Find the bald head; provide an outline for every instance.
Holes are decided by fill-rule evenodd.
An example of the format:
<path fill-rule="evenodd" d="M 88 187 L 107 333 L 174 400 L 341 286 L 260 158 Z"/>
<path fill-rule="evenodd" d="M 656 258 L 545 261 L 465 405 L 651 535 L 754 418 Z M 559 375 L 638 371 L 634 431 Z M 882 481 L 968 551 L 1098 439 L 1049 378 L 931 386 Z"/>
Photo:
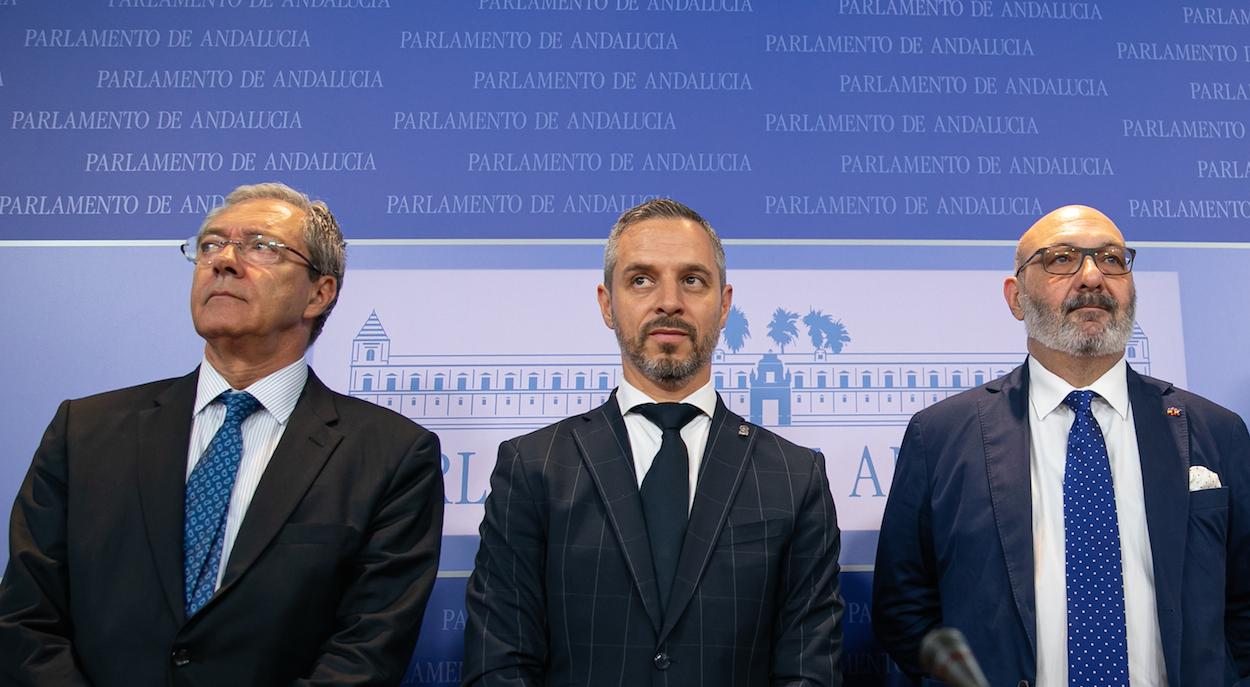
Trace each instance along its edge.
<path fill-rule="evenodd" d="M 1090 384 L 1122 358 L 1135 321 L 1136 293 L 1131 269 L 1133 252 L 1125 246 L 1121 232 L 1105 214 L 1086 205 L 1069 205 L 1056 209 L 1037 220 L 1020 238 L 1015 256 L 1016 272 L 1004 279 L 1004 296 L 1014 316 L 1025 323 L 1029 354 L 1045 367 L 1078 388 Z M 1065 246 L 1043 254 L 1040 249 Z"/>
<path fill-rule="evenodd" d="M 1040 248 L 1057 244 L 1066 244 L 1083 247 L 1094 247 L 1111 244 L 1124 245 L 1123 235 L 1111 219 L 1097 209 L 1082 205 L 1067 205 L 1054 210 L 1037 220 L 1019 239 L 1015 256 L 1015 265 L 1017 269 Z"/>

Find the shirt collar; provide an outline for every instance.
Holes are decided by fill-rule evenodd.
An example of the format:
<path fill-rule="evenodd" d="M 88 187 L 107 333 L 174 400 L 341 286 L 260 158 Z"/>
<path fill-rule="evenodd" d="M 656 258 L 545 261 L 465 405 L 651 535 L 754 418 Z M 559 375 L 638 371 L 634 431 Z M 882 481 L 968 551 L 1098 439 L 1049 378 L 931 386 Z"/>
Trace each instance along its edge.
<path fill-rule="evenodd" d="M 1029 355 L 1029 397 L 1035 419 L 1043 419 L 1059 407 L 1070 392 L 1077 389 L 1042 365 L 1035 357 Z M 1129 409 L 1129 400 L 1127 386 L 1127 362 L 1122 360 L 1113 366 L 1085 389 L 1094 391 L 1123 419 L 1127 420 Z"/>
<path fill-rule="evenodd" d="M 286 423 L 292 413 L 307 380 L 308 374 L 308 366 L 306 360 L 302 357 L 293 363 L 258 380 L 243 390 L 248 392 L 259 401 L 264 408 L 282 424 Z M 194 409 L 194 414 L 198 414 L 224 392 L 233 388 L 205 357 L 201 363 Z"/>
<path fill-rule="evenodd" d="M 617 389 L 617 400 L 623 416 L 627 414 L 638 405 L 657 402 L 622 378 Z M 713 384 L 710 379 L 707 383 L 680 401 L 695 406 L 709 418 L 713 416 L 715 410 L 717 398 Z"/>

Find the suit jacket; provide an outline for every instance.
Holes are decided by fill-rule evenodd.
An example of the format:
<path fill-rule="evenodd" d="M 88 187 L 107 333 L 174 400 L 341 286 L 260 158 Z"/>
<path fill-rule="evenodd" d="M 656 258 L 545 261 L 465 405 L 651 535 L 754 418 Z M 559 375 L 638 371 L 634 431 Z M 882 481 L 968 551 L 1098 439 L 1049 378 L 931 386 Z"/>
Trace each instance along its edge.
<path fill-rule="evenodd" d="M 684 687 L 738 685 L 840 685 L 841 612 L 838 578 L 839 532 L 822 456 L 747 423 L 717 400 L 669 605 L 662 613 L 628 436 L 615 396 L 599 408 L 501 444 L 481 527 L 481 545 L 467 591 L 465 685 L 668 685 Z"/>
<path fill-rule="evenodd" d="M 1036 636 L 1027 368 L 1025 364 L 1002 378 L 939 403 L 916 414 L 906 430 L 882 523 L 874 577 L 873 622 L 878 638 L 905 672 L 919 676 L 918 649 L 924 634 L 941 625 L 961 629 L 993 686 L 1036 683 Z M 1168 383 L 1139 375 L 1129 368 L 1127 382 L 1139 450 L 1161 638 L 1169 686 L 1206 687 L 1231 684 L 1250 672 L 1250 508 L 1250 440 L 1245 423 L 1232 412 Z M 1223 488 L 1189 492 L 1188 467 L 1204 465 L 1221 477 Z"/>
<path fill-rule="evenodd" d="M 176 686 L 371 685 L 398 684 L 405 671 L 437 570 L 443 499 L 438 437 L 390 411 L 328 390 L 312 372 L 252 500 L 225 568 L 221 587 L 204 608 L 189 619 L 184 612 L 182 548 L 186 459 L 198 373 L 62 403 L 45 435 L 19 493 L 11 517 L 10 558 L 0 594 L 0 683 L 21 685 Z"/>

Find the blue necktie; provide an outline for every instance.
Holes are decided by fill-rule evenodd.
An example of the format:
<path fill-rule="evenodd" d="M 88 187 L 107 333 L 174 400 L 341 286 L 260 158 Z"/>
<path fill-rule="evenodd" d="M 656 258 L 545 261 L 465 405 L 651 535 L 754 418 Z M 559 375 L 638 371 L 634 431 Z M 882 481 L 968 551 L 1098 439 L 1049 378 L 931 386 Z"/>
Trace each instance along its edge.
<path fill-rule="evenodd" d="M 224 542 L 226 515 L 243 450 L 241 427 L 244 420 L 260 408 L 261 403 L 248 393 L 227 391 L 217 398 L 227 406 L 225 419 L 187 479 L 184 509 L 184 589 L 186 614 L 190 617 L 206 604 L 214 592 Z"/>
<path fill-rule="evenodd" d="M 1072 391 L 1063 401 L 1076 413 L 1069 434 L 1063 484 L 1067 594 L 1069 687 L 1114 685 L 1127 687 L 1129 683 L 1124 594 L 1119 533 L 1114 491 L 1105 439 L 1090 409 L 1094 391 Z"/>
<path fill-rule="evenodd" d="M 688 521 L 689 487 L 689 462 L 687 448 L 680 434 L 680 429 L 702 412 L 694 405 L 677 403 L 650 403 L 636 406 L 634 410 L 662 429 L 661 446 L 641 485 L 640 492 L 662 609 L 667 608 Z"/>

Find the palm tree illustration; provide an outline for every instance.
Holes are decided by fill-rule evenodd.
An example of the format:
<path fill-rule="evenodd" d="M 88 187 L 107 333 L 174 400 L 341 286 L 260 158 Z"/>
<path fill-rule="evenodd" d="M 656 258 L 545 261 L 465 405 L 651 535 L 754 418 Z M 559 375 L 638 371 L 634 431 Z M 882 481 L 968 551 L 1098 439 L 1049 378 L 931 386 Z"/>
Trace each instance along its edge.
<path fill-rule="evenodd" d="M 725 344 L 733 353 L 737 353 L 745 344 L 745 340 L 750 338 L 749 323 L 743 311 L 736 306 L 731 306 L 722 334 Z"/>
<path fill-rule="evenodd" d="M 833 353 L 840 353 L 846 343 L 850 342 L 851 338 L 844 324 L 839 320 L 834 320 L 832 316 L 817 309 L 811 309 L 802 319 L 814 348 L 818 350 L 826 348 Z"/>
<path fill-rule="evenodd" d="M 768 337 L 778 344 L 784 355 L 786 345 L 794 341 L 799 334 L 796 324 L 799 314 L 777 307 L 768 326 Z"/>
<path fill-rule="evenodd" d="M 819 350 L 825 347 L 824 335 L 825 331 L 825 323 L 832 323 L 832 317 L 816 309 L 810 309 L 808 314 L 802 318 L 803 324 L 807 327 L 807 331 L 813 346 L 815 350 Z"/>
<path fill-rule="evenodd" d="M 843 351 L 844 344 L 852 342 L 846 327 L 841 320 L 833 320 L 824 326 L 824 345 L 833 353 L 839 353 Z"/>

